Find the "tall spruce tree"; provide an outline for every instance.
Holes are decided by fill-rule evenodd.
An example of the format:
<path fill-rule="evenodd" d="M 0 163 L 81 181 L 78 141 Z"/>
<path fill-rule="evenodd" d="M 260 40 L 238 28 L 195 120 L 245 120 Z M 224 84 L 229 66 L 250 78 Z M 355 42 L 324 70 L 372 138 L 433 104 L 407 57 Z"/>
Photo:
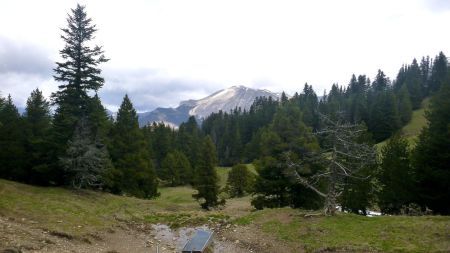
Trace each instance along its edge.
<path fill-rule="evenodd" d="M 170 182 L 170 186 L 174 186 L 187 184 L 190 182 L 192 175 L 191 167 L 189 162 L 186 156 L 181 152 L 177 150 L 168 153 L 162 162 L 161 169 L 161 178 Z"/>
<path fill-rule="evenodd" d="M 62 62 L 56 62 L 57 66 L 54 70 L 54 80 L 63 84 L 58 85 L 59 90 L 52 94 L 53 103 L 58 106 L 55 112 L 53 127 L 53 141 L 56 152 L 55 156 L 59 157 L 63 155 L 76 127 L 78 120 L 84 117 L 88 117 L 89 97 L 88 92 L 100 89 L 104 83 L 104 79 L 100 76 L 101 70 L 98 66 L 108 60 L 104 57 L 104 53 L 101 47 L 97 46 L 91 46 L 90 43 L 94 35 L 97 30 L 91 19 L 86 16 L 85 6 L 77 5 L 76 9 L 72 9 L 67 19 L 68 24 L 67 28 L 63 28 L 61 37 L 65 43 L 64 47 L 60 52 Z"/>
<path fill-rule="evenodd" d="M 209 209 L 216 206 L 220 204 L 218 197 L 219 190 L 218 181 L 218 176 L 215 167 L 217 164 L 217 156 L 215 147 L 210 137 L 208 136 L 203 138 L 197 166 L 195 170 L 196 174 L 195 173 L 196 178 L 194 187 L 198 192 L 193 195 L 194 198 L 201 201 L 200 203 L 201 207 L 205 209 Z"/>
<path fill-rule="evenodd" d="M 137 115 L 129 98 L 126 94 L 118 112 L 116 121 L 112 130 L 112 139 L 109 147 L 110 153 L 115 169 L 112 173 L 109 187 L 116 191 L 124 192 L 138 197 L 149 198 L 157 196 L 157 185 L 156 174 L 152 163 L 146 148 L 146 144 L 143 133 L 139 128 Z"/>
<path fill-rule="evenodd" d="M 260 158 L 256 165 L 258 173 L 254 186 L 252 205 L 259 209 L 266 207 L 270 208 L 287 206 L 313 208 L 321 205 L 321 199 L 313 192 L 302 185 L 291 182 L 285 174 L 284 157 L 284 153 L 289 152 L 296 155 L 293 159 L 297 161 L 302 160 L 306 153 L 319 148 L 317 141 L 311 134 L 311 129 L 305 126 L 302 120 L 300 108 L 292 104 L 287 104 L 279 107 L 270 126 L 262 130 L 260 140 Z M 311 175 L 317 168 L 308 164 L 307 168 L 301 171 L 302 175 L 307 176 Z"/>
<path fill-rule="evenodd" d="M 104 177 L 108 170 L 112 169 L 112 166 L 106 146 L 100 142 L 98 138 L 92 138 L 92 131 L 87 119 L 82 117 L 78 122 L 74 133 L 71 140 L 69 141 L 65 156 L 60 158 L 60 162 L 65 172 L 65 178 L 72 187 L 77 188 L 96 188 L 102 186 L 105 180 Z"/>
<path fill-rule="evenodd" d="M 50 104 L 44 97 L 39 89 L 35 89 L 31 94 L 26 103 L 26 110 L 24 116 L 24 120 L 26 129 L 25 133 L 26 137 L 26 151 L 28 155 L 27 164 L 27 168 L 29 169 L 28 182 L 30 183 L 43 184 L 48 184 L 49 182 L 54 180 L 50 168 L 51 159 L 50 148 L 51 147 L 49 137 L 51 126 Z"/>
<path fill-rule="evenodd" d="M 445 56 L 443 52 L 440 52 L 439 54 L 434 60 L 431 71 L 431 75 L 429 85 L 429 93 L 431 94 L 438 91 L 440 88 L 446 81 L 449 70 L 448 65 L 449 65 L 447 57 Z"/>
<path fill-rule="evenodd" d="M 379 204 L 382 213 L 399 214 L 402 207 L 411 203 L 415 194 L 414 175 L 410 163 L 409 145 L 407 140 L 397 134 L 390 138 L 387 144 L 383 148 L 381 152 L 382 160 L 379 173 L 378 174 L 378 180 L 381 186 L 378 196 Z"/>
<path fill-rule="evenodd" d="M 234 166 L 233 166 L 228 176 L 227 183 L 228 190 L 231 197 L 240 197 L 244 196 L 244 194 L 250 190 L 253 182 L 252 181 L 254 178 L 252 174 L 251 175 L 246 165 L 242 164 L 238 164 Z"/>
<path fill-rule="evenodd" d="M 11 95 L 8 96 L 2 107 L 0 107 L 0 118 L 2 122 L 0 126 L 0 177 L 14 180 L 25 181 L 28 177 L 24 162 L 26 161 L 24 145 L 23 123 L 18 111 L 12 100 Z"/>
<path fill-rule="evenodd" d="M 407 87 L 404 85 L 400 90 L 398 96 L 398 108 L 399 118 L 403 126 L 404 125 L 406 124 L 411 120 L 412 116 L 412 111 L 413 107 L 411 101 Z"/>
<path fill-rule="evenodd" d="M 423 129 L 419 137 L 418 143 L 414 151 L 414 165 L 418 182 L 419 196 L 419 203 L 424 207 L 428 207 L 437 213 L 446 215 L 450 214 L 450 189 L 449 185 L 450 179 L 450 102 L 450 81 L 448 75 L 447 80 L 441 84 L 440 90 L 432 97 L 430 106 L 426 116 L 429 125 Z"/>

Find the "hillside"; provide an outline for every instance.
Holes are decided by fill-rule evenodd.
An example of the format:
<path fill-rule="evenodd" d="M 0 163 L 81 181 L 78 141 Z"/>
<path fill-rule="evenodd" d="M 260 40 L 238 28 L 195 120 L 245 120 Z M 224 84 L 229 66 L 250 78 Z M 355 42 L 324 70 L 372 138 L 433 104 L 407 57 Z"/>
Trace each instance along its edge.
<path fill-rule="evenodd" d="M 172 252 L 180 248 L 198 226 L 207 227 L 216 231 L 216 252 L 315 252 L 319 251 L 336 252 L 348 251 L 357 252 L 373 251 L 378 252 L 448 252 L 450 248 L 449 235 L 450 217 L 432 216 L 412 217 L 400 216 L 378 217 L 373 218 L 346 214 L 341 214 L 335 217 L 324 217 L 320 213 L 287 208 L 253 211 L 249 197 L 228 200 L 224 209 L 208 212 L 202 211 L 199 206 L 191 197 L 194 190 L 188 187 L 160 188 L 161 196 L 153 200 L 145 200 L 90 191 L 77 191 L 61 188 L 31 186 L 0 179 L 0 224 L 0 249 L 19 249 L 23 252 L 109 252 L 156 252 L 156 245 L 159 245 L 160 252 Z M 222 184 L 226 181 L 228 168 L 218 168 Z"/>
<path fill-rule="evenodd" d="M 401 134 L 408 140 L 410 144 L 414 146 L 421 131 L 427 124 L 427 121 L 425 117 L 425 112 L 427 109 L 429 105 L 430 100 L 431 99 L 427 98 L 422 101 L 421 108 L 413 111 L 411 121 L 407 124 L 401 129 Z M 386 140 L 377 144 L 376 145 L 379 150 L 387 143 L 389 139 Z"/>
<path fill-rule="evenodd" d="M 188 120 L 189 116 L 194 116 L 198 119 L 201 120 L 207 117 L 212 113 L 215 113 L 220 111 L 227 112 L 236 108 L 248 110 L 257 97 L 271 97 L 275 99 L 279 99 L 279 94 L 274 93 L 267 90 L 249 88 L 244 86 L 234 86 L 220 90 L 202 99 L 194 100 L 181 101 L 179 106 L 175 108 L 158 108 L 150 112 L 139 113 L 139 125 L 143 126 L 149 123 L 156 122 L 163 122 L 168 125 L 176 127 Z"/>

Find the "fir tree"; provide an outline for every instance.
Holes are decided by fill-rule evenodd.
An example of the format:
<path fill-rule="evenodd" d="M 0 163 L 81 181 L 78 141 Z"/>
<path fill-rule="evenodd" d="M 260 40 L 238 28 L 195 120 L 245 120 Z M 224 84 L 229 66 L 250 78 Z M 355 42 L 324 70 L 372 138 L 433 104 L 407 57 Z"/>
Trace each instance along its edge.
<path fill-rule="evenodd" d="M 399 94 L 398 95 L 398 111 L 400 120 L 402 124 L 403 125 L 404 125 L 410 121 L 412 117 L 412 106 L 411 101 L 407 87 L 404 85 L 400 90 Z"/>
<path fill-rule="evenodd" d="M 399 214 L 402 207 L 411 203 L 415 194 L 414 177 L 410 164 L 408 141 L 397 134 L 390 138 L 387 144 L 383 148 L 381 152 L 382 158 L 378 180 L 381 185 L 381 189 L 378 194 L 379 205 L 382 212 L 384 213 Z"/>
<path fill-rule="evenodd" d="M 58 86 L 59 90 L 52 94 L 53 102 L 59 107 L 55 110 L 53 136 L 54 149 L 57 157 L 63 155 L 66 149 L 66 144 L 71 138 L 79 119 L 88 116 L 89 108 L 89 91 L 96 91 L 102 87 L 104 80 L 100 75 L 101 71 L 98 67 L 98 65 L 107 61 L 104 56 L 102 48 L 98 46 L 91 47 L 89 44 L 94 37 L 94 35 L 97 30 L 91 19 L 87 17 L 84 6 L 77 5 L 76 9 L 72 9 L 67 19 L 68 24 L 67 27 L 62 29 L 63 33 L 61 37 L 65 43 L 64 47 L 60 52 L 63 62 L 56 62 L 57 66 L 54 70 L 55 74 L 54 77 L 55 81 L 62 83 Z"/>
<path fill-rule="evenodd" d="M 27 164 L 30 171 L 28 177 L 29 177 L 28 182 L 40 184 L 46 184 L 54 180 L 49 166 L 51 162 L 49 137 L 51 128 L 50 104 L 43 96 L 40 90 L 36 89 L 31 94 L 27 101 L 26 111 L 24 115 L 24 118 L 26 130 L 26 151 L 28 155 Z"/>
<path fill-rule="evenodd" d="M 390 83 L 389 79 L 386 76 L 383 71 L 379 70 L 378 71 L 378 72 L 373 83 L 372 84 L 372 88 L 377 92 L 383 91 L 387 89 Z"/>
<path fill-rule="evenodd" d="M 444 54 L 443 52 L 440 52 L 438 56 L 437 55 L 433 63 L 431 71 L 431 75 L 429 84 L 429 93 L 431 94 L 438 91 L 443 84 L 447 81 L 447 76 L 449 72 L 448 68 L 449 64 L 447 58 Z"/>
<path fill-rule="evenodd" d="M 418 182 L 419 196 L 419 203 L 424 207 L 428 207 L 437 213 L 446 215 L 450 214 L 450 190 L 449 186 L 450 178 L 450 102 L 450 81 L 448 78 L 447 81 L 442 83 L 440 89 L 431 100 L 430 108 L 426 115 L 428 122 L 428 126 L 423 129 L 419 137 L 418 143 L 414 152 L 414 165 Z"/>
<path fill-rule="evenodd" d="M 229 189 L 230 196 L 233 197 L 240 197 L 244 196 L 245 192 L 249 192 L 252 182 L 252 178 L 253 178 L 248 169 L 246 165 L 242 164 L 238 164 L 234 166 L 233 166 L 230 172 L 229 173 L 227 181 L 227 185 Z"/>
<path fill-rule="evenodd" d="M 0 118 L 2 121 L 0 128 L 0 177 L 14 180 L 25 181 L 28 177 L 24 162 L 26 161 L 25 150 L 24 148 L 23 123 L 17 109 L 12 100 L 11 95 L 8 96 L 2 107 L 0 107 Z"/>
<path fill-rule="evenodd" d="M 104 180 L 103 177 L 106 173 L 107 170 L 110 170 L 112 166 L 106 146 L 99 142 L 93 141 L 92 136 L 91 129 L 86 118 L 81 118 L 78 123 L 72 138 L 69 142 L 65 157 L 60 158 L 60 162 L 65 172 L 65 176 L 71 186 L 75 188 L 93 188 L 102 186 Z"/>
<path fill-rule="evenodd" d="M 180 184 L 180 171 L 177 165 L 177 162 L 175 157 L 173 153 L 168 153 L 166 157 L 163 160 L 161 164 L 161 178 L 170 182 L 170 186 L 176 186 Z"/>
<path fill-rule="evenodd" d="M 129 98 L 126 94 L 117 114 L 117 119 L 112 130 L 112 139 L 109 147 L 110 153 L 115 169 L 112 173 L 112 179 L 107 180 L 114 185 L 108 186 L 116 191 L 119 189 L 123 192 L 139 197 L 146 198 L 157 196 L 157 182 L 154 168 L 150 158 L 146 149 L 146 145 L 142 131 L 139 128 L 137 115 Z"/>
<path fill-rule="evenodd" d="M 198 200 L 201 200 L 201 207 L 205 209 L 209 209 L 216 206 L 220 204 L 218 197 L 219 190 L 218 181 L 218 177 L 215 168 L 217 161 L 217 157 L 215 148 L 211 139 L 209 136 L 205 137 L 201 146 L 201 150 L 199 156 L 199 160 L 197 164 L 196 170 L 196 183 L 193 187 L 199 192 L 193 195 L 193 197 Z"/>

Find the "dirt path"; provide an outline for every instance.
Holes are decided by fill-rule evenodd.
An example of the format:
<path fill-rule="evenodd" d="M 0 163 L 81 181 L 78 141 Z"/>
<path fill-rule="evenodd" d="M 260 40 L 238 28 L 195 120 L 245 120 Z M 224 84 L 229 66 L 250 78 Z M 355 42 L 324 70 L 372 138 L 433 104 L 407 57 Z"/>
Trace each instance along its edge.
<path fill-rule="evenodd" d="M 55 231 L 49 231 L 41 228 L 36 224 L 31 221 L 23 220 L 17 220 L 0 216 L 0 252 L 53 252 L 72 252 L 89 253 L 93 252 L 126 253 L 130 252 L 143 253 L 156 252 L 157 246 L 160 253 L 179 252 L 189 238 L 195 233 L 196 229 L 202 229 L 215 230 L 214 253 L 225 253 L 232 252 L 236 253 L 253 252 L 261 252 L 255 250 L 253 245 L 241 242 L 231 237 L 228 239 L 224 236 L 227 229 L 210 228 L 205 226 L 201 227 L 190 227 L 173 230 L 166 225 L 160 224 L 156 225 L 146 224 L 125 224 L 103 231 L 88 234 L 81 237 L 71 235 Z M 232 231 L 228 226 L 228 230 Z"/>

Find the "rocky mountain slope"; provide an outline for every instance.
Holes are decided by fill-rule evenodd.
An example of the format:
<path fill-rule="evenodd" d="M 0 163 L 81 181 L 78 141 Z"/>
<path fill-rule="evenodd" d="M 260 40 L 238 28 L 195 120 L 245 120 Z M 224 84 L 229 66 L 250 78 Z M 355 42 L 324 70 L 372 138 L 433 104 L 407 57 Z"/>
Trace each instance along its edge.
<path fill-rule="evenodd" d="M 198 119 L 201 120 L 207 117 L 212 113 L 217 112 L 221 110 L 227 112 L 237 107 L 244 109 L 249 109 L 252 104 L 257 97 L 271 97 L 275 99 L 278 99 L 280 95 L 267 90 L 254 89 L 243 86 L 232 86 L 232 87 L 218 91 L 204 98 L 197 100 L 189 100 L 180 102 L 180 105 L 176 108 L 158 108 L 150 112 L 139 113 L 139 123 L 141 127 L 149 123 L 156 122 L 163 122 L 166 124 L 176 127 L 187 120 L 190 116 L 194 116 Z"/>

